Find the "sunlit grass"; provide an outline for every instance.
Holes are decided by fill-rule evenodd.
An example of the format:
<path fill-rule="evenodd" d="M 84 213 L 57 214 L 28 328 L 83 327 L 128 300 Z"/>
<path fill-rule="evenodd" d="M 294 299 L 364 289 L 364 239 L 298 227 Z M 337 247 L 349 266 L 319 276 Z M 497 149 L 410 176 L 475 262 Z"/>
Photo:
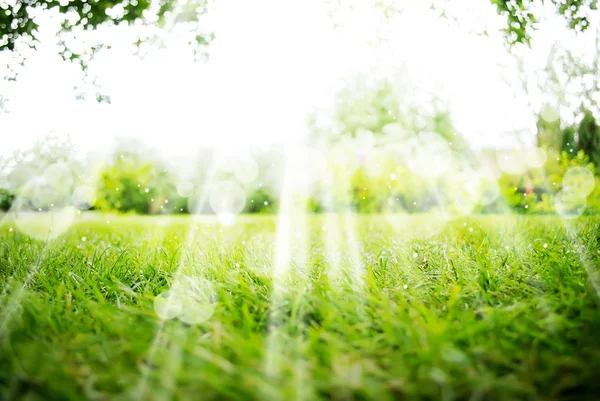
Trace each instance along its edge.
<path fill-rule="evenodd" d="M 432 216 L 352 216 L 356 242 L 349 244 L 343 215 L 307 216 L 306 256 L 293 244 L 295 231 L 291 226 L 289 254 L 291 265 L 276 276 L 277 216 L 240 216 L 232 226 L 221 225 L 216 217 L 118 217 L 82 219 L 60 237 L 45 243 L 21 234 L 8 220 L 0 226 L 0 277 L 3 287 L 0 302 L 0 321 L 7 321 L 0 334 L 0 398 L 37 400 L 126 399 L 371 399 L 593 399 L 600 389 L 596 376 L 600 365 L 600 302 L 589 277 L 597 274 L 600 261 L 600 219 L 582 218 L 565 223 L 557 217 L 486 216 L 456 219 L 431 233 Z M 162 322 L 154 312 L 154 296 L 170 289 L 182 263 L 202 268 L 202 275 L 214 285 L 217 305 L 211 319 L 191 326 L 177 319 Z M 273 323 L 276 327 L 275 376 L 265 369 Z M 332 280 L 328 272 L 339 262 L 338 279 Z M 7 308 L 26 283 L 16 308 Z M 360 258 L 359 270 L 352 264 L 355 252 Z M 29 273 L 43 255 L 35 276 Z M 356 274 L 363 284 L 357 289 Z M 340 254 L 334 262 L 327 256 Z"/>

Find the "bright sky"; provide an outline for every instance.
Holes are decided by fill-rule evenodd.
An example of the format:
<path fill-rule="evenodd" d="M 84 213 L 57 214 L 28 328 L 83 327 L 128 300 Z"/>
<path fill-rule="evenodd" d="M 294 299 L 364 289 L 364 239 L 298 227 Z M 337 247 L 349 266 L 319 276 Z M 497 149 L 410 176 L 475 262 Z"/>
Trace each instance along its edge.
<path fill-rule="evenodd" d="M 314 107 L 328 108 L 344 79 L 360 73 L 371 73 L 374 66 L 378 74 L 396 73 L 404 65 L 408 79 L 424 96 L 431 91 L 440 91 L 449 102 L 457 128 L 476 147 L 512 146 L 516 142 L 505 133 L 523 130 L 530 133 L 522 138 L 532 141 L 534 124 L 526 99 L 505 83 L 506 79 L 518 87 L 513 58 L 507 54 L 497 29 L 503 24 L 487 1 L 450 11 L 461 21 L 460 25 L 433 15 L 422 2 L 406 2 L 406 11 L 388 23 L 363 0 L 348 1 L 334 19 L 343 26 L 335 30 L 323 0 L 298 0 L 291 2 L 272 0 L 219 0 L 206 19 L 218 37 L 209 47 L 210 59 L 205 63 L 194 63 L 191 51 L 176 34 L 169 35 L 166 49 L 153 48 L 143 59 L 131 53 L 128 42 L 136 28 L 121 27 L 106 29 L 98 35 L 114 48 L 102 51 L 89 66 L 103 92 L 111 96 L 112 104 L 96 104 L 92 91 L 88 100 L 76 100 L 73 88 L 81 83 L 80 71 L 58 59 L 52 24 L 42 25 L 42 44 L 29 57 L 16 82 L 0 82 L 0 92 L 11 101 L 9 112 L 0 115 L 0 155 L 28 145 L 36 138 L 51 134 L 68 135 L 85 150 L 108 150 L 117 136 L 136 137 L 170 155 L 190 154 L 197 146 L 241 147 L 297 138 L 304 134 L 303 123 L 307 112 Z M 550 45 L 565 32 L 554 23 L 543 27 L 528 57 L 530 70 L 534 71 L 544 64 Z M 481 30 L 482 25 L 488 28 L 490 37 L 473 34 L 470 28 Z M 384 37 L 384 43 L 376 46 L 368 42 Z"/>

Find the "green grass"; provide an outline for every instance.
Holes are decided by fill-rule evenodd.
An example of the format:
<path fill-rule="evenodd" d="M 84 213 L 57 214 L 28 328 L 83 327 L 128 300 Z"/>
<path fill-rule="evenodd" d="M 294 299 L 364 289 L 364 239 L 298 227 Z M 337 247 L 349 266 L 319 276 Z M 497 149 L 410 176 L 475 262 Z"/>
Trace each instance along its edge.
<path fill-rule="evenodd" d="M 0 226 L 0 399 L 21 400 L 372 400 L 411 399 L 442 400 L 573 400 L 600 399 L 600 300 L 594 285 L 598 280 L 600 257 L 600 218 L 581 218 L 566 225 L 557 217 L 490 216 L 455 220 L 436 229 L 432 216 L 359 216 L 354 219 L 327 215 L 308 217 L 305 247 L 301 228 L 294 219 L 289 237 L 280 234 L 278 243 L 276 217 L 242 217 L 234 226 L 222 226 L 208 216 L 193 224 L 190 217 L 132 217 L 80 220 L 59 238 L 47 243 L 20 234 L 9 220 Z M 179 274 L 206 278 L 213 286 L 214 314 L 202 323 L 189 325 L 176 318 L 162 322 L 154 311 L 154 297 L 172 286 Z M 274 270 L 274 260 L 284 260 L 288 249 L 292 255 L 289 269 Z M 192 246 L 187 244 L 191 227 L 198 225 Z"/>

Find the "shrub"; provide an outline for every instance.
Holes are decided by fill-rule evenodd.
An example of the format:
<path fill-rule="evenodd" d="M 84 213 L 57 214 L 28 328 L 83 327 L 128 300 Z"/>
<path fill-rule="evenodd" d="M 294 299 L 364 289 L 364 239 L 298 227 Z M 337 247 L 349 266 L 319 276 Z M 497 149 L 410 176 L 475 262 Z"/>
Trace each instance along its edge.
<path fill-rule="evenodd" d="M 14 199 L 14 195 L 9 191 L 7 189 L 1 188 L 0 189 L 0 210 L 4 211 L 8 211 L 11 207 Z"/>
<path fill-rule="evenodd" d="M 252 191 L 247 195 L 246 204 L 244 211 L 246 213 L 273 213 L 277 211 L 278 203 L 277 199 L 270 194 L 267 190 L 261 187 Z"/>

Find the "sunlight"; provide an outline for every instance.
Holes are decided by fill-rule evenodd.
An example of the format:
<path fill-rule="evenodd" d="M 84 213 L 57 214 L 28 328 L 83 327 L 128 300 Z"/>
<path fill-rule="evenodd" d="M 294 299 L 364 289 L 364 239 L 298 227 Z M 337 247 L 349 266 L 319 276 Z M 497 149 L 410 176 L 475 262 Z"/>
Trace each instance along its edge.
<path fill-rule="evenodd" d="M 161 320 L 157 328 L 146 359 L 147 366 L 152 366 L 158 351 L 163 348 L 168 340 L 164 333 L 166 321 L 177 318 L 188 324 L 195 324 L 207 321 L 214 312 L 216 300 L 210 283 L 206 278 L 202 277 L 203 269 L 195 264 L 201 260 L 200 249 L 198 243 L 202 238 L 199 226 L 202 222 L 201 214 L 194 214 L 189 224 L 185 241 L 183 241 L 185 250 L 179 258 L 170 289 L 158 295 L 154 301 L 154 310 Z M 179 367 L 180 348 L 177 340 L 171 342 L 171 352 L 169 352 L 169 368 L 162 376 L 172 383 Z M 194 202 L 193 210 L 202 211 L 209 198 L 209 190 L 203 190 L 198 198 L 190 198 L 190 202 Z M 148 376 L 149 370 L 143 370 L 134 393 L 142 397 L 148 385 Z M 205 187 L 211 189 L 218 167 L 217 163 L 212 163 L 208 170 Z M 191 195 L 192 190 L 187 188 L 186 194 Z"/>
<path fill-rule="evenodd" d="M 31 0 L 25 8 L 21 2 L 0 0 L 0 64 L 8 70 L 0 91 L 0 398 L 63 400 L 260 400 L 517 399 L 593 398 L 598 389 L 599 348 L 600 235 L 600 15 L 590 1 L 490 1 L 467 4 L 446 1 L 340 0 L 283 2 L 278 0 L 70 1 Z"/>
<path fill-rule="evenodd" d="M 324 252 L 325 254 L 327 276 L 333 290 L 340 289 L 343 282 L 342 267 L 342 250 L 341 221 L 341 217 L 330 211 L 326 215 L 325 220 L 326 224 L 322 228 L 325 232 Z"/>
<path fill-rule="evenodd" d="M 292 321 L 285 317 L 288 302 L 285 298 L 290 294 L 290 286 L 294 286 L 294 292 L 298 291 L 298 296 L 302 299 L 308 277 L 307 264 L 308 259 L 306 214 L 300 200 L 306 195 L 304 191 L 293 186 L 296 182 L 291 178 L 307 168 L 304 151 L 291 157 L 294 146 L 288 145 L 284 151 L 284 158 L 285 162 L 281 174 L 282 178 L 280 204 L 277 218 L 274 260 L 272 272 L 273 287 L 270 303 L 270 310 L 266 351 L 265 370 L 267 375 L 277 381 L 280 379 L 282 359 L 287 352 L 283 348 L 284 335 L 281 328 L 286 325 L 302 325 L 302 316 L 295 316 L 296 321 Z M 295 363 L 295 375 L 299 378 L 302 374 L 303 364 L 302 359 L 298 358 Z"/>
<path fill-rule="evenodd" d="M 0 333 L 6 333 L 10 331 L 10 323 L 22 313 L 22 309 L 20 304 L 25 291 L 39 272 L 43 261 L 46 255 L 49 241 L 46 241 L 39 254 L 35 263 L 30 267 L 28 272 L 23 281 L 23 284 L 16 290 L 11 290 L 10 285 L 4 285 L 3 291 L 0 295 L 0 301 L 6 303 L 1 314 L 0 327 Z M 7 294 L 10 290 L 11 294 Z"/>

